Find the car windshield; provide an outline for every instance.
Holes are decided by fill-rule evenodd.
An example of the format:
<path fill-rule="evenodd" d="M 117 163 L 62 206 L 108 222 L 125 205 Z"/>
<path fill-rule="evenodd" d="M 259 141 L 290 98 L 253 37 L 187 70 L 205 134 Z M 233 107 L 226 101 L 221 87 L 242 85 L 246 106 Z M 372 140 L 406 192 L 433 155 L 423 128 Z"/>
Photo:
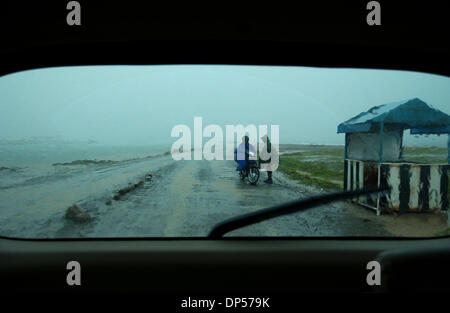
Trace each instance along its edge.
<path fill-rule="evenodd" d="M 427 237 L 449 235 L 448 198 L 448 180 L 450 117 L 450 78 L 426 73 L 386 70 L 273 66 L 203 65 L 145 65 L 139 66 L 85 66 L 36 69 L 0 76 L 0 236 L 16 238 L 126 238 L 206 237 L 216 224 L 233 217 L 292 201 L 339 192 L 389 187 L 390 193 L 358 195 L 236 229 L 225 235 L 233 237 L 381 237 Z"/>

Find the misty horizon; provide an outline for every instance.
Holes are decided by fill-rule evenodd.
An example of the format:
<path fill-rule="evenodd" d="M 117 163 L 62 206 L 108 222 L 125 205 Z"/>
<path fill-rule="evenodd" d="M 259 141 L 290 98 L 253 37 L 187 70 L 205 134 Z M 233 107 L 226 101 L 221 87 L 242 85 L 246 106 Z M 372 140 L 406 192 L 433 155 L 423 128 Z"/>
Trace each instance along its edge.
<path fill-rule="evenodd" d="M 165 66 L 95 66 L 51 68 L 26 71 L 3 76 L 0 81 L 2 100 L 0 107 L 0 141 L 25 140 L 37 138 L 70 142 L 89 142 L 105 145 L 170 145 L 177 139 L 170 136 L 171 130 L 175 125 L 184 124 L 193 129 L 194 116 L 203 116 L 203 128 L 210 124 L 217 124 L 225 129 L 225 125 L 267 125 L 270 135 L 270 125 L 280 125 L 280 144 L 305 144 L 344 145 L 344 135 L 335 133 L 338 124 L 374 106 L 417 97 L 445 113 L 450 112 L 450 79 L 442 76 L 414 72 L 383 70 L 256 66 L 169 65 Z M 447 146 L 447 135 L 411 136 L 406 130 L 404 138 L 404 146 Z M 210 140 L 203 137 L 203 142 Z"/>

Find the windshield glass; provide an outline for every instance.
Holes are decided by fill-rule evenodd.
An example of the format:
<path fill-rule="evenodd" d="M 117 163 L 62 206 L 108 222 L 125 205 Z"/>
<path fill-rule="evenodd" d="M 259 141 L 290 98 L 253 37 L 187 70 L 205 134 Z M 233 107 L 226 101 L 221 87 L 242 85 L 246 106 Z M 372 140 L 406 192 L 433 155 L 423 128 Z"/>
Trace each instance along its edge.
<path fill-rule="evenodd" d="M 93 66 L 52 68 L 24 71 L 0 77 L 0 236 L 23 238 L 177 237 L 206 237 L 215 224 L 232 217 L 291 201 L 343 190 L 352 190 L 390 186 L 390 194 L 373 194 L 320 206 L 232 231 L 226 236 L 294 236 L 423 237 L 448 235 L 448 177 L 450 116 L 450 77 L 405 71 L 259 66 L 168 65 L 164 66 Z"/>

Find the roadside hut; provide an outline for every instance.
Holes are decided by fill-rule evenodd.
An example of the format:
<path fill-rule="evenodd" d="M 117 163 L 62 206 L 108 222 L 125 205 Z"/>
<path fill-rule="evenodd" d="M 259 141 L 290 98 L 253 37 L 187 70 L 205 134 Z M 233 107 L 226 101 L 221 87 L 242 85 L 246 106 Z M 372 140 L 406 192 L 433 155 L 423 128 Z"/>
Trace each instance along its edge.
<path fill-rule="evenodd" d="M 436 109 L 417 98 L 414 99 L 376 106 L 338 125 L 337 132 L 345 134 L 344 190 L 351 190 L 381 186 L 391 186 L 391 192 L 387 195 L 376 195 L 360 197 L 354 201 L 377 211 L 377 215 L 384 211 L 409 212 L 428 212 L 448 209 L 449 205 L 448 192 L 448 165 L 450 161 L 450 137 L 448 140 L 448 160 L 447 164 L 420 164 L 403 159 L 403 133 L 405 129 L 410 129 L 410 134 L 446 134 L 450 136 L 450 116 Z"/>

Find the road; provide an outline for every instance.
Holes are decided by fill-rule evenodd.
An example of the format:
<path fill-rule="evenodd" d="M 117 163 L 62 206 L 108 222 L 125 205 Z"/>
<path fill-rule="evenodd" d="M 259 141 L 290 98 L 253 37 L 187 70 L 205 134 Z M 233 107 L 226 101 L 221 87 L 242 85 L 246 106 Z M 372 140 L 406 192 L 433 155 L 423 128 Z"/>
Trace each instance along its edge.
<path fill-rule="evenodd" d="M 139 188 L 128 193 L 119 200 L 107 205 L 104 198 L 85 201 L 82 205 L 94 219 L 88 224 L 78 224 L 68 221 L 54 234 L 58 237 L 193 237 L 205 237 L 216 223 L 234 216 L 323 192 L 291 181 L 281 173 L 274 172 L 274 185 L 265 184 L 266 173 L 262 173 L 259 183 L 254 186 L 240 180 L 235 170 L 235 163 L 231 161 L 180 161 L 166 160 L 159 169 L 151 171 L 153 179 Z M 372 222 L 367 223 L 347 209 L 345 203 L 336 203 L 277 218 L 231 232 L 226 236 L 384 236 L 389 235 L 382 226 Z"/>

